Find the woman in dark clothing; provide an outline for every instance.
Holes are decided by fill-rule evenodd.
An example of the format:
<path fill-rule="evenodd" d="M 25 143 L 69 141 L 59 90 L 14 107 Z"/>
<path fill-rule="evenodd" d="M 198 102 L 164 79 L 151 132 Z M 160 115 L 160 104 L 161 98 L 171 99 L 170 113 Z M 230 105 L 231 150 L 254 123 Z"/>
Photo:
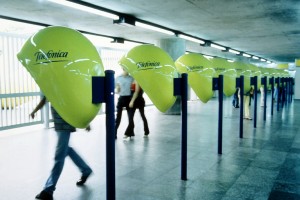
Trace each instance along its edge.
<path fill-rule="evenodd" d="M 147 137 L 149 134 L 149 129 L 147 120 L 145 114 L 144 110 L 145 106 L 145 101 L 143 97 L 143 91 L 141 87 L 140 87 L 136 81 L 135 80 L 133 86 L 132 84 L 132 88 L 133 94 L 131 100 L 129 104 L 129 107 L 132 108 L 131 111 L 132 116 L 134 116 L 135 110 L 138 109 L 139 109 L 140 114 L 143 121 L 144 127 L 144 137 Z"/>

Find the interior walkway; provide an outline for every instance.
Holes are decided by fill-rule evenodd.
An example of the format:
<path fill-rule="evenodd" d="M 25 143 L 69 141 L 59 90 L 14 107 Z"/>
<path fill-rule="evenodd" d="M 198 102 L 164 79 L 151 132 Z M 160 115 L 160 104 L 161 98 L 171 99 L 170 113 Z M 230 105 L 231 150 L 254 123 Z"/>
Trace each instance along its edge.
<path fill-rule="evenodd" d="M 257 128 L 253 128 L 253 120 L 244 120 L 244 139 L 239 139 L 239 109 L 232 108 L 231 101 L 228 97 L 224 100 L 223 135 L 223 155 L 217 155 L 218 113 L 218 103 L 216 98 L 205 104 L 198 101 L 188 103 L 188 181 L 180 181 L 181 139 L 181 116 L 175 115 L 165 115 L 161 113 L 154 107 L 146 107 L 146 114 L 149 122 L 150 134 L 148 138 L 143 138 L 143 129 L 138 111 L 135 117 L 136 126 L 135 130 L 136 136 L 132 139 L 123 140 L 122 136 L 127 124 L 127 117 L 124 113 L 116 142 L 116 200 L 123 200 L 227 200 L 243 199 L 247 200 L 288 199 L 300 199 L 300 100 L 287 105 L 278 112 L 274 108 L 274 115 L 270 116 L 270 107 L 267 108 L 267 118 L 264 122 L 262 107 L 258 107 L 258 115 Z M 56 136 L 53 129 L 45 129 L 40 125 L 0 132 L 0 199 L 7 200 L 31 200 L 41 190 L 49 174 L 53 161 Z M 88 133 L 83 130 L 79 130 L 72 135 L 71 143 L 93 168 L 94 172 L 84 187 L 78 188 L 75 183 L 81 175 L 68 158 L 53 198 L 57 200 L 106 200 L 105 130 L 105 115 L 99 115 L 92 123 L 92 131 Z"/>

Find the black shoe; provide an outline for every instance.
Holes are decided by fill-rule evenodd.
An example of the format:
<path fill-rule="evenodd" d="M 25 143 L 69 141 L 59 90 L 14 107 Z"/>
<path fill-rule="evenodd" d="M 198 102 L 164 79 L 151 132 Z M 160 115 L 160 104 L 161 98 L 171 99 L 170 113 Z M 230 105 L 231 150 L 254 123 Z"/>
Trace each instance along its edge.
<path fill-rule="evenodd" d="M 50 194 L 44 191 L 42 191 L 34 198 L 44 200 L 53 200 L 53 196 Z"/>
<path fill-rule="evenodd" d="M 77 186 L 81 186 L 84 185 L 88 178 L 91 174 L 91 173 L 88 175 L 82 175 L 81 177 L 76 183 Z"/>
<path fill-rule="evenodd" d="M 126 136 L 127 137 L 134 137 L 136 135 L 133 133 L 129 133 L 131 134 L 126 133 L 125 132 L 124 137 Z"/>

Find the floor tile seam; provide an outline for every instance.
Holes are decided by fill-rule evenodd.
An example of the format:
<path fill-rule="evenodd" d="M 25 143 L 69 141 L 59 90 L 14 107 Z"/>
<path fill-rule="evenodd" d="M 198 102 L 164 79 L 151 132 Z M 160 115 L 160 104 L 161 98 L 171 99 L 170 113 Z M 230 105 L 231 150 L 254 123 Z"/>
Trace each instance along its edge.
<path fill-rule="evenodd" d="M 156 181 L 161 179 L 161 176 L 156 176 L 156 177 L 151 180 L 150 180 L 148 184 L 150 184 L 156 182 Z M 178 174 L 176 176 L 178 176 L 178 179 L 176 180 L 180 181 L 187 181 L 190 179 L 184 180 L 182 180 L 180 177 L 181 174 L 180 174 L 178 170 Z M 167 171 L 172 171 L 176 169 L 177 168 L 179 167 L 177 166 L 175 166 L 173 167 Z M 164 181 L 164 186 L 166 184 Z M 171 185 L 173 186 L 173 184 L 168 184 Z M 173 177 L 175 178 L 177 177 Z M 175 180 L 177 179 L 173 179 Z"/>
<path fill-rule="evenodd" d="M 235 182 L 234 182 L 230 188 L 229 187 L 224 196 L 225 197 L 233 197 L 227 193 L 232 189 L 234 190 L 234 186 L 235 187 L 239 185 L 244 185 L 246 187 L 260 188 L 260 186 L 256 185 L 251 185 L 244 183 L 239 183 L 238 180 L 240 178 L 237 178 Z M 274 186 L 270 187 L 270 191 L 268 193 L 270 194 L 272 190 L 272 187 Z M 238 188 L 240 188 L 239 186 Z M 234 198 L 236 198 L 235 196 Z M 247 197 L 246 199 L 248 199 Z"/>
<path fill-rule="evenodd" d="M 275 181 L 272 187 L 272 188 L 271 192 L 278 191 L 278 192 L 282 192 L 287 194 L 291 194 L 298 195 L 300 198 L 300 192 L 289 191 L 283 190 L 279 188 L 277 188 L 275 187 L 277 183 L 280 183 L 277 181 Z M 299 183 L 291 183 L 279 182 L 282 183 L 284 185 L 297 185 L 298 187 Z"/>
<path fill-rule="evenodd" d="M 240 171 L 236 178 L 234 182 L 233 181 L 231 187 L 228 188 L 228 190 L 232 187 L 243 173 L 247 170 L 250 165 L 250 163 L 246 166 L 248 167 L 244 166 L 243 170 Z M 215 163 L 217 164 L 213 165 L 213 167 L 219 165 L 219 163 Z"/>
<path fill-rule="evenodd" d="M 282 162 L 282 163 L 286 160 L 287 154 L 290 152 L 285 151 L 273 150 L 261 148 L 260 150 L 261 151 L 257 153 L 260 154 L 261 152 L 262 156 L 264 152 L 269 152 L 272 153 L 270 152 L 279 153 L 285 153 L 284 158 Z M 257 159 L 257 157 L 254 158 Z M 256 155 L 259 156 L 261 155 Z"/>
<path fill-rule="evenodd" d="M 276 185 L 276 183 L 280 183 L 292 185 L 299 185 L 299 183 L 294 183 L 296 182 L 289 181 L 285 178 L 284 180 L 278 179 L 280 175 L 281 170 L 286 170 L 286 167 L 282 167 L 282 165 L 280 169 L 279 168 L 279 172 L 277 176 L 278 177 L 276 177 L 272 187 L 272 191 L 270 192 L 277 191 L 283 192 L 289 194 L 292 192 L 288 192 L 279 190 L 273 190 L 273 189 Z M 288 158 L 287 159 L 287 154 L 285 160 L 283 163 L 284 164 Z M 300 195 L 300 191 L 299 193 L 294 193 Z"/>
<path fill-rule="evenodd" d="M 274 182 L 274 185 L 279 183 L 280 184 L 288 185 L 300 187 L 300 184 L 298 183 L 296 183 L 292 181 L 284 180 L 280 180 L 276 179 Z M 299 193 L 297 194 L 300 194 L 300 190 Z"/>
<path fill-rule="evenodd" d="M 300 194 L 296 193 L 292 193 L 284 191 L 272 190 L 272 192 L 279 192 L 285 194 L 289 195 L 287 196 L 291 196 L 294 197 L 290 200 L 299 200 L 300 198 Z M 288 198 L 287 200 L 289 200 Z"/>
<path fill-rule="evenodd" d="M 142 190 L 152 183 L 154 183 L 156 179 L 160 177 L 161 176 L 150 179 L 145 180 L 141 180 L 137 177 L 138 178 L 130 177 L 130 178 L 134 180 L 142 182 L 142 184 L 138 186 L 140 187 L 137 189 L 136 190 Z M 126 179 L 127 175 L 122 176 Z M 128 191 L 124 189 L 120 189 L 122 190 L 127 192 Z M 137 192 L 139 191 L 135 191 Z"/>
<path fill-rule="evenodd" d="M 225 194 L 226 197 L 227 192 L 233 187 L 234 187 L 235 184 L 241 184 L 239 183 L 238 182 L 239 178 L 244 175 L 244 173 L 250 166 L 251 168 L 251 163 L 254 161 L 252 161 L 247 165 L 248 166 L 244 168 L 239 174 L 236 179 L 232 184 L 231 187 L 229 187 Z M 274 183 L 273 185 L 271 188 L 269 193 L 271 193 L 273 187 L 274 187 Z M 276 177 L 273 179 L 276 180 Z M 254 186 L 256 187 L 257 186 L 253 185 Z"/>
<path fill-rule="evenodd" d="M 254 155 L 255 156 L 247 159 L 252 162 L 257 156 L 257 154 L 260 154 L 258 153 L 261 152 L 262 149 L 256 149 L 260 151 L 255 153 L 253 153 Z M 234 149 L 228 153 L 227 154 L 228 156 L 232 155 L 231 156 L 233 155 L 234 156 L 236 152 L 235 153 Z M 244 159 L 244 156 L 242 156 L 239 155 L 235 157 L 242 158 Z M 242 148 L 249 149 L 254 149 L 249 147 L 244 147 Z M 240 151 L 239 153 L 241 153 Z"/>
<path fill-rule="evenodd" d="M 145 186 L 143 186 L 139 191 L 138 189 L 137 193 L 144 196 L 145 195 L 144 190 L 147 190 L 147 186 L 148 187 L 147 185 L 152 185 L 150 184 L 152 183 L 156 183 L 155 180 L 152 180 L 151 182 Z M 162 185 L 167 186 L 165 185 L 172 187 L 174 187 L 174 184 L 169 184 L 164 182 Z M 164 199 L 165 200 L 166 196 L 161 194 L 157 195 L 162 199 Z M 151 195 L 147 193 L 147 196 L 150 196 L 156 199 L 157 199 L 157 196 L 155 195 Z M 179 178 L 178 177 L 178 181 L 185 182 L 190 181 L 188 180 L 182 180 Z M 184 187 L 185 190 L 191 189 L 191 187 L 189 186 Z M 177 196 L 181 194 L 177 194 L 181 192 L 182 191 L 178 190 L 175 195 Z M 190 185 L 193 183 L 188 184 Z"/>
<path fill-rule="evenodd" d="M 137 188 L 132 189 L 125 188 L 119 187 L 116 185 L 116 191 L 121 192 L 131 193 L 133 192 L 137 193 L 142 190 L 142 189 L 148 185 L 149 184 L 144 183 L 146 184 L 138 185 L 138 187 L 136 187 L 136 184 L 135 187 Z"/>

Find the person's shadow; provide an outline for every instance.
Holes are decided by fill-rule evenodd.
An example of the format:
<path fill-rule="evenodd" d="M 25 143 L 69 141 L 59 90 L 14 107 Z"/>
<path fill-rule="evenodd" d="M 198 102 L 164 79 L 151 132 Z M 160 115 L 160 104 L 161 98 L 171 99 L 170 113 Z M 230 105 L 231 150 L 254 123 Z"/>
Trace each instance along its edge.
<path fill-rule="evenodd" d="M 80 196 L 79 197 L 80 200 L 92 200 L 93 196 L 93 191 L 88 187 L 84 185 L 80 187 L 82 192 Z"/>

